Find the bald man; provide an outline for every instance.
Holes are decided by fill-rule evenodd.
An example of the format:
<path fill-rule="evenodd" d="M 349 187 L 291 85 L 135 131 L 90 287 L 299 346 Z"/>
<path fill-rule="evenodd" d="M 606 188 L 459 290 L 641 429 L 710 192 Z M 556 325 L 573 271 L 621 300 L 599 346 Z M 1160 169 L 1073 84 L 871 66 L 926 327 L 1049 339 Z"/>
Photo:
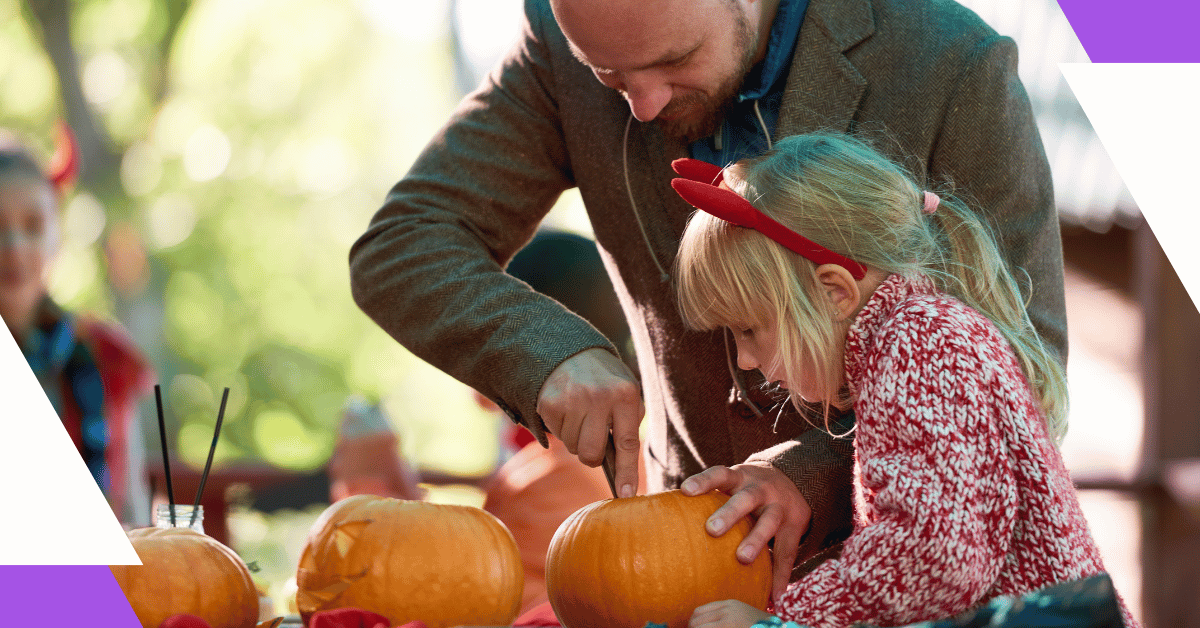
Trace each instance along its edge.
<path fill-rule="evenodd" d="M 1047 162 L 1016 67 L 1016 46 L 953 1 L 930 0 L 526 0 L 523 37 L 475 93 L 467 96 L 386 201 L 350 254 L 353 294 L 364 311 L 413 352 L 485 394 L 537 436 L 554 432 L 585 465 L 599 465 L 610 430 L 616 443 L 616 481 L 625 496 L 636 484 L 639 423 L 646 421 L 645 457 L 652 490 L 679 487 L 693 493 L 718 488 L 734 497 L 708 520 L 710 533 L 723 534 L 739 517 L 750 516 L 756 525 L 737 553 L 747 563 L 774 540 L 775 593 L 838 545 L 852 527 L 852 446 L 849 415 L 826 427 L 766 390 L 758 373 L 739 373 L 724 334 L 686 331 L 678 316 L 670 279 L 676 247 L 691 208 L 670 189 L 671 160 L 690 155 L 722 166 L 766 150 L 778 137 L 818 130 L 863 134 L 935 184 L 952 183 L 975 200 L 998 235 L 1006 260 L 1030 275 L 1032 320 L 1066 360 L 1061 248 Z M 639 374 L 625 367 L 611 343 L 586 322 L 502 272 L 506 263 L 530 238 L 560 193 L 578 187 L 634 338 Z"/>

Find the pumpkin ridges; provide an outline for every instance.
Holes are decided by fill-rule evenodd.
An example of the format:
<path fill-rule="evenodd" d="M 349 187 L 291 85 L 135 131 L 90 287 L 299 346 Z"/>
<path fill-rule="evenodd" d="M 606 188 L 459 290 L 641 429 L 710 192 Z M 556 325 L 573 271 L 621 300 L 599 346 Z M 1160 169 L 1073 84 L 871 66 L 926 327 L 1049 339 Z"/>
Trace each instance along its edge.
<path fill-rule="evenodd" d="M 354 504 L 341 506 L 333 516 L 322 516 L 323 526 L 315 526 L 309 536 L 309 546 L 320 547 L 339 518 L 373 520 L 363 531 L 358 542 L 349 547 L 345 557 L 323 563 L 319 561 L 320 551 L 307 546 L 302 554 L 302 568 L 322 571 L 332 578 L 337 574 L 361 566 L 369 573 L 349 587 L 337 598 L 318 606 L 304 588 L 298 592 L 298 601 L 302 601 L 301 613 L 306 619 L 317 610 L 354 605 L 387 616 L 393 624 L 419 619 L 432 628 L 462 624 L 502 624 L 515 620 L 520 600 L 520 587 L 512 596 L 511 582 L 523 583 L 519 554 L 510 533 L 504 543 L 494 542 L 495 530 L 504 528 L 493 516 L 476 508 L 440 505 L 360 495 Z M 483 559 L 468 550 L 474 544 L 490 549 L 505 576 L 495 583 L 494 569 L 482 569 L 478 562 Z M 512 598 L 513 613 L 497 617 L 499 601 L 505 594 Z M 390 549 L 405 552 L 404 557 L 380 555 L 378 539 L 386 539 Z M 437 599 L 436 590 L 456 597 L 450 603 Z M 496 593 L 490 596 L 478 588 L 496 588 Z M 458 611 L 460 616 L 442 618 L 446 613 Z"/>
<path fill-rule="evenodd" d="M 547 588 L 554 611 L 567 628 L 637 628 L 649 621 L 682 628 L 696 606 L 718 599 L 740 598 L 763 609 L 770 590 L 770 562 L 765 553 L 751 566 L 740 565 L 734 554 L 737 545 L 751 529 L 745 519 L 720 538 L 709 537 L 703 523 L 728 497 L 717 493 L 696 497 L 684 497 L 678 490 L 654 495 L 598 502 L 576 512 L 557 530 L 547 555 Z"/>
<path fill-rule="evenodd" d="M 188 613 L 204 618 L 214 628 L 252 628 L 257 624 L 258 608 L 258 595 L 244 563 L 231 549 L 206 536 L 187 529 L 159 529 L 150 528 L 130 531 L 129 537 L 142 562 L 143 566 L 113 566 L 112 571 L 143 626 L 155 628 L 168 616 L 179 613 Z"/>
<path fill-rule="evenodd" d="M 520 570 L 507 570 L 510 579 L 505 588 L 514 588 L 521 591 L 521 595 L 516 596 L 512 602 L 512 606 L 509 611 L 515 617 L 519 615 L 524 593 L 525 580 L 522 567 Z M 516 546 L 515 539 L 509 530 L 501 524 L 492 527 L 497 544 L 508 542 Z M 504 572 L 498 562 L 493 566 L 502 577 Z M 518 549 L 518 561 L 520 557 Z M 498 524 L 500 520 L 496 520 Z"/>

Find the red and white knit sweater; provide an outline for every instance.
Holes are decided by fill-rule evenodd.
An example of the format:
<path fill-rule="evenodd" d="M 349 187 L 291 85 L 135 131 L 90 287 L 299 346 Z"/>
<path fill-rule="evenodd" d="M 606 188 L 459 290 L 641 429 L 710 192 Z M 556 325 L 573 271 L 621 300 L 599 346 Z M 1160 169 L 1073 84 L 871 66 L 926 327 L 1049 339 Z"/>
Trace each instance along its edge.
<path fill-rule="evenodd" d="M 998 595 L 1024 594 L 1056 583 L 1096 574 L 1104 569 L 1061 456 L 1047 434 L 1040 411 L 1009 344 L 987 318 L 957 300 L 937 292 L 928 279 L 892 276 L 881 284 L 858 315 L 848 333 L 845 352 L 846 380 L 856 395 L 856 526 L 839 559 L 828 561 L 787 589 L 775 611 L 781 618 L 816 628 L 849 626 L 857 621 L 887 627 L 949 617 L 973 608 Z M 1135 626 L 1126 608 L 1121 604 L 1127 625 Z"/>

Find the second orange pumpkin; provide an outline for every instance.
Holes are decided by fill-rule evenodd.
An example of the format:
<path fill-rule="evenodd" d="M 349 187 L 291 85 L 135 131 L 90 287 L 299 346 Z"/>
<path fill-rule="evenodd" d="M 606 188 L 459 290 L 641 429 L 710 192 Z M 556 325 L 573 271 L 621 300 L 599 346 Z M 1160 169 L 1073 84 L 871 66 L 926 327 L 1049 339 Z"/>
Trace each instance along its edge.
<path fill-rule="evenodd" d="M 739 563 L 734 553 L 751 528 L 744 518 L 722 537 L 714 538 L 705 531 L 705 522 L 729 497 L 717 492 L 689 498 L 677 490 L 650 495 L 597 502 L 576 512 L 561 525 L 551 542 L 546 561 L 546 584 L 551 604 L 565 628 L 640 628 L 650 622 L 685 628 L 695 607 L 714 601 L 734 598 L 764 610 L 770 597 L 771 564 L 766 550 L 750 566 Z"/>
<path fill-rule="evenodd" d="M 385 615 L 394 626 L 418 619 L 431 628 L 465 625 L 506 625 L 516 618 L 520 603 L 523 583 L 519 552 L 511 534 L 492 514 L 469 506 L 443 505 L 358 494 L 331 505 L 313 525 L 299 563 L 297 604 L 305 623 L 317 611 L 351 606 Z"/>

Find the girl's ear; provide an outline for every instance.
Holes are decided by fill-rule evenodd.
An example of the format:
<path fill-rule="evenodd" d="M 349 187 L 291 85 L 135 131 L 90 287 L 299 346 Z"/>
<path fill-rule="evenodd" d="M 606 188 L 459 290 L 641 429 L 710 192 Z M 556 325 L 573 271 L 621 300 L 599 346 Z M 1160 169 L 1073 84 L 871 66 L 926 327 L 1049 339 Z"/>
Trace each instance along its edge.
<path fill-rule="evenodd" d="M 858 283 L 847 269 L 837 264 L 824 264 L 817 267 L 815 271 L 819 282 L 826 293 L 833 308 L 834 320 L 840 322 L 852 316 L 858 310 L 862 294 Z"/>

